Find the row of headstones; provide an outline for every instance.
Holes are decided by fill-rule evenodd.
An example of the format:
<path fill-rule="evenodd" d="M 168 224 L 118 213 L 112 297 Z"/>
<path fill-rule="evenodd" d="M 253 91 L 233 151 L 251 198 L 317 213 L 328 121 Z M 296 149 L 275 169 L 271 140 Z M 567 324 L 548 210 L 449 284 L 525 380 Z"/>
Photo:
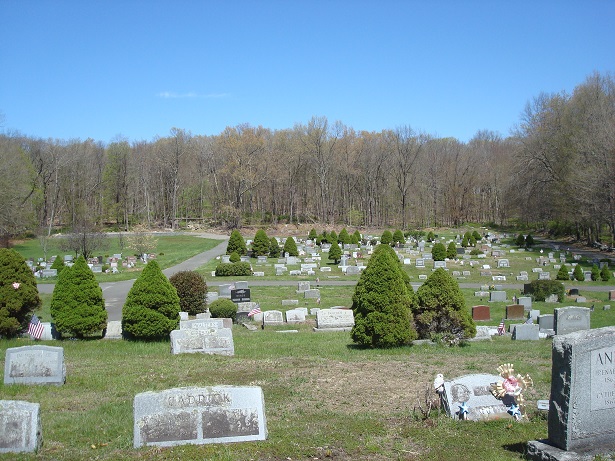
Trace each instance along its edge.
<path fill-rule="evenodd" d="M 215 386 L 204 388 L 175 388 L 157 392 L 144 392 L 135 395 L 134 402 L 133 446 L 137 448 L 144 446 L 170 446 L 186 444 L 198 444 L 221 443 L 264 440 L 268 437 L 264 407 L 264 397 L 261 387 Z M 5 384 L 48 384 L 63 385 L 66 379 L 63 348 L 47 346 L 25 346 L 6 349 Z M 0 400 L 0 453 L 36 452 L 42 445 L 43 435 L 39 403 L 22 401 Z"/>
<path fill-rule="evenodd" d="M 316 315 L 316 326 L 312 329 L 317 332 L 330 331 L 346 331 L 354 326 L 354 316 L 353 311 L 344 307 L 333 307 L 324 309 L 318 308 L 314 308 L 310 310 L 310 315 Z M 297 324 L 306 322 L 307 308 L 295 308 L 284 312 L 276 310 L 270 310 L 255 314 L 253 319 L 255 322 L 262 323 L 263 327 L 268 326 L 278 326 L 286 324 Z"/>
<path fill-rule="evenodd" d="M 606 327 L 601 329 L 585 330 L 557 336 L 553 339 L 551 387 L 548 409 L 548 439 L 528 442 L 527 457 L 533 460 L 574 460 L 596 459 L 596 455 L 613 454 L 613 428 L 615 424 L 615 391 L 613 387 L 613 377 L 615 373 L 615 327 Z M 486 374 L 474 374 L 459 377 L 445 383 L 441 401 L 449 417 L 477 421 L 511 417 L 510 408 L 504 405 L 503 401 L 495 398 L 490 391 L 491 385 L 501 380 L 501 376 Z"/>

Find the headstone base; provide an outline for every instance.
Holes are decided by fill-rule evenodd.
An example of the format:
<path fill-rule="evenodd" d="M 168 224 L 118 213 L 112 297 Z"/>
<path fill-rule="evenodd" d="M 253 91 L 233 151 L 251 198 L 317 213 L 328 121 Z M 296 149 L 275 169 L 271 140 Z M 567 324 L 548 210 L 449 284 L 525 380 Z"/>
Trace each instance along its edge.
<path fill-rule="evenodd" d="M 352 330 L 352 327 L 341 327 L 321 328 L 313 327 L 313 331 L 316 332 L 348 332 Z"/>
<path fill-rule="evenodd" d="M 598 457 L 602 457 L 607 460 L 615 450 L 615 442 L 611 450 L 599 449 L 586 451 L 582 452 L 578 451 L 566 451 L 549 444 L 545 441 L 529 441 L 527 447 L 527 459 L 534 461 L 592 461 Z"/>

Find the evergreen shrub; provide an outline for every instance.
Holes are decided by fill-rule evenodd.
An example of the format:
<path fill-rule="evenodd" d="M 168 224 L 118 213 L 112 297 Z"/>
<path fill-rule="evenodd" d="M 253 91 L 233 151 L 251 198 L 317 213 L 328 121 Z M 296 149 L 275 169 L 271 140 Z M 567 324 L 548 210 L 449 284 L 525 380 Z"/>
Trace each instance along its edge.
<path fill-rule="evenodd" d="M 563 302 L 565 295 L 565 288 L 562 282 L 554 280 L 533 280 L 528 285 L 528 291 L 533 297 L 535 301 L 544 301 L 549 296 L 553 294 L 558 295 L 558 301 Z"/>
<path fill-rule="evenodd" d="M 59 276 L 62 270 L 66 267 L 62 257 L 58 256 L 56 256 L 56 257 L 50 268 L 51 269 L 56 269 L 58 276 Z"/>
<path fill-rule="evenodd" d="M 220 263 L 216 268 L 215 272 L 216 276 L 252 276 L 252 271 L 250 263 L 246 262 L 237 262 L 235 263 Z"/>
<path fill-rule="evenodd" d="M 230 255 L 229 259 L 230 263 L 236 263 L 241 261 L 241 257 L 239 255 L 236 251 L 233 251 Z"/>
<path fill-rule="evenodd" d="M 298 256 L 298 251 L 295 240 L 291 237 L 288 237 L 285 242 L 284 247 L 283 249 L 284 253 L 288 253 L 289 256 Z"/>
<path fill-rule="evenodd" d="M 612 275 L 609 269 L 608 264 L 605 264 L 602 268 L 600 274 L 601 276 L 601 280 L 607 282 L 611 280 Z"/>
<path fill-rule="evenodd" d="M 574 269 L 573 274 L 574 279 L 578 281 L 584 281 L 585 279 L 585 277 L 582 269 L 580 265 L 577 264 Z"/>
<path fill-rule="evenodd" d="M 600 270 L 598 266 L 594 264 L 592 267 L 591 272 L 591 280 L 594 281 L 599 281 L 601 278 L 601 274 Z"/>
<path fill-rule="evenodd" d="M 393 242 L 393 235 L 389 230 L 385 230 L 382 235 L 380 241 L 380 243 L 384 244 L 389 245 Z"/>
<path fill-rule="evenodd" d="M 434 261 L 444 261 L 446 257 L 447 253 L 446 246 L 445 248 L 444 244 L 439 242 L 439 243 L 434 244 L 432 250 L 432 257 Z"/>
<path fill-rule="evenodd" d="M 259 229 L 256 233 L 252 244 L 253 256 L 257 257 L 258 256 L 263 256 L 269 254 L 269 249 L 270 241 L 266 233 L 263 229 Z"/>
<path fill-rule="evenodd" d="M 446 250 L 446 258 L 453 260 L 457 258 L 457 249 L 456 245 L 454 241 L 451 241 L 448 245 L 447 249 Z"/>
<path fill-rule="evenodd" d="M 235 323 L 236 319 L 237 309 L 237 305 L 228 299 L 219 299 L 212 302 L 209 307 L 209 311 L 213 318 L 231 318 Z"/>
<path fill-rule="evenodd" d="M 562 264 L 556 276 L 556 280 L 566 280 L 566 281 L 570 279 L 568 272 L 568 268 L 566 264 Z"/>
<path fill-rule="evenodd" d="M 340 260 L 342 255 L 342 251 L 340 247 L 337 242 L 333 242 L 330 247 L 328 255 L 328 259 L 332 261 L 336 264 L 338 264 Z"/>
<path fill-rule="evenodd" d="M 235 229 L 231 233 L 228 244 L 227 245 L 226 254 L 230 255 L 234 252 L 237 252 L 240 256 L 247 255 L 247 249 L 246 244 L 244 239 L 239 231 Z"/>
<path fill-rule="evenodd" d="M 195 271 L 180 271 L 169 278 L 170 283 L 175 287 L 180 301 L 180 308 L 182 312 L 187 312 L 192 316 L 207 311 L 206 301 L 206 297 L 208 289 L 207 285 L 203 276 Z"/>
<path fill-rule="evenodd" d="M 273 258 L 278 258 L 280 255 L 280 248 L 278 242 L 276 238 L 272 237 L 270 240 L 269 251 L 269 256 Z"/>

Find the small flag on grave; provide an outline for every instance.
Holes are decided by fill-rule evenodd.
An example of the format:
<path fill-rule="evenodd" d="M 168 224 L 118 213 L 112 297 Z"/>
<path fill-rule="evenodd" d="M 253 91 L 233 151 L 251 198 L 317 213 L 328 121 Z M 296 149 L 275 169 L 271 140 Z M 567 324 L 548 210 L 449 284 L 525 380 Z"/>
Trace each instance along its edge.
<path fill-rule="evenodd" d="M 31 336 L 32 338 L 36 339 L 40 339 L 42 336 L 44 328 L 43 324 L 40 321 L 36 315 L 33 315 L 30 321 L 28 328 L 28 332 Z"/>
<path fill-rule="evenodd" d="M 504 335 L 505 331 L 505 323 L 503 318 L 499 325 L 497 329 L 497 332 L 499 336 Z"/>
<path fill-rule="evenodd" d="M 248 313 L 248 317 L 252 317 L 256 314 L 261 313 L 261 311 L 260 307 L 257 307 L 253 309 Z"/>

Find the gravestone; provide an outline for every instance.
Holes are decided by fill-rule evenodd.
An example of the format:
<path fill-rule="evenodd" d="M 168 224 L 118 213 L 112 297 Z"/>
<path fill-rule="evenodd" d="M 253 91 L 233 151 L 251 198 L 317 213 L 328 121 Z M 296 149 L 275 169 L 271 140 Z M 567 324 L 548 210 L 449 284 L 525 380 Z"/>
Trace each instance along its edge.
<path fill-rule="evenodd" d="M 232 302 L 239 303 L 246 303 L 251 301 L 251 290 L 248 288 L 243 288 L 239 289 L 235 289 L 230 291 L 230 298 Z"/>
<path fill-rule="evenodd" d="M 304 292 L 304 298 L 309 299 L 315 299 L 320 298 L 320 290 L 318 289 L 309 289 Z"/>
<path fill-rule="evenodd" d="M 221 258 L 221 262 L 226 264 L 229 263 L 230 263 L 230 255 L 222 255 Z"/>
<path fill-rule="evenodd" d="M 209 291 L 206 295 L 206 303 L 209 304 L 219 299 L 219 294 L 216 292 Z"/>
<path fill-rule="evenodd" d="M 513 330 L 512 337 L 513 340 L 539 340 L 539 324 L 521 324 L 515 326 Z"/>
<path fill-rule="evenodd" d="M 361 267 L 359 266 L 347 266 L 346 269 L 346 275 L 357 275 L 361 273 Z"/>
<path fill-rule="evenodd" d="M 458 377 L 452 381 L 444 382 L 444 393 L 441 400 L 444 406 L 446 413 L 452 418 L 459 419 L 458 410 L 462 403 L 466 403 L 468 408 L 467 419 L 475 421 L 504 418 L 510 418 L 507 412 L 507 407 L 499 400 L 494 397 L 490 392 L 491 384 L 501 381 L 501 377 L 497 375 L 485 374 L 475 374 Z"/>
<path fill-rule="evenodd" d="M 610 301 L 615 300 L 615 290 L 611 290 L 610 289 L 609 294 L 608 300 Z"/>
<path fill-rule="evenodd" d="M 285 299 L 281 300 L 281 305 L 284 306 L 294 306 L 298 305 L 298 300 L 294 299 Z"/>
<path fill-rule="evenodd" d="M 316 313 L 316 326 L 313 331 L 349 331 L 354 325 L 354 315 L 352 310 L 348 309 L 319 309 Z"/>
<path fill-rule="evenodd" d="M 40 405 L 37 403 L 32 403 L 24 401 L 0 400 L 0 453 L 9 453 L 36 452 L 42 446 L 42 430 L 40 414 Z"/>
<path fill-rule="evenodd" d="M 219 285 L 219 298 L 229 298 L 230 300 L 231 294 L 231 285 L 229 284 Z"/>
<path fill-rule="evenodd" d="M 508 259 L 499 259 L 497 262 L 497 267 L 500 268 L 506 268 L 510 267 L 510 264 Z"/>
<path fill-rule="evenodd" d="M 540 310 L 535 309 L 531 309 L 529 312 L 529 314 L 528 318 L 531 318 L 533 322 L 537 322 L 540 315 Z"/>
<path fill-rule="evenodd" d="M 247 316 L 253 309 L 260 308 L 260 304 L 257 302 L 238 302 L 237 305 L 237 311 L 235 319 L 235 323 L 240 324 L 249 320 L 252 320 Z"/>
<path fill-rule="evenodd" d="M 189 313 L 187 312 L 179 312 L 180 321 L 181 320 L 189 320 Z"/>
<path fill-rule="evenodd" d="M 518 304 L 523 305 L 525 310 L 527 311 L 531 310 L 532 306 L 532 298 L 530 297 L 519 297 L 518 300 Z"/>
<path fill-rule="evenodd" d="M 489 320 L 491 319 L 489 306 L 481 305 L 477 305 L 479 306 L 473 306 L 472 309 L 472 316 L 473 320 L 478 321 L 482 321 Z"/>
<path fill-rule="evenodd" d="M 116 321 L 111 321 L 107 322 L 107 326 L 105 334 L 104 339 L 123 339 L 122 330 L 122 322 L 118 320 Z"/>
<path fill-rule="evenodd" d="M 563 335 L 582 330 L 590 329 L 590 309 L 584 307 L 568 306 L 566 307 L 554 309 L 554 329 L 556 335 Z"/>
<path fill-rule="evenodd" d="M 515 304 L 513 305 L 507 305 L 506 308 L 506 319 L 521 319 L 525 318 L 525 313 L 524 306 L 519 304 Z"/>
<path fill-rule="evenodd" d="M 202 444 L 266 440 L 267 433 L 263 393 L 261 387 L 251 386 L 240 387 L 230 386 L 214 386 L 210 387 L 175 388 L 157 392 L 144 392 L 136 395 L 133 402 L 134 418 L 134 447 L 149 446 L 173 446 L 185 444 Z"/>
<path fill-rule="evenodd" d="M 271 310 L 262 312 L 263 316 L 263 325 L 268 326 L 283 325 L 284 323 L 283 312 L 276 310 Z"/>
<path fill-rule="evenodd" d="M 559 302 L 559 298 L 557 294 L 551 294 L 545 298 L 545 302 L 548 303 L 557 303 Z"/>
<path fill-rule="evenodd" d="M 232 328 L 232 318 L 198 318 L 194 320 L 186 320 L 184 321 L 180 320 L 180 330 L 195 329 L 210 330 L 208 329 Z"/>
<path fill-rule="evenodd" d="M 540 330 L 554 330 L 554 315 L 552 314 L 543 314 L 538 317 L 538 323 Z"/>
<path fill-rule="evenodd" d="M 183 353 L 200 353 L 212 355 L 217 355 L 234 356 L 234 344 L 231 328 L 187 328 L 185 329 L 171 331 L 170 335 L 171 347 L 171 353 L 175 355 Z"/>
<path fill-rule="evenodd" d="M 416 267 L 419 268 L 424 268 L 425 266 L 424 259 L 418 258 L 420 259 L 416 259 Z"/>
<path fill-rule="evenodd" d="M 286 322 L 290 324 L 303 323 L 304 323 L 306 319 L 305 316 L 305 312 L 301 310 L 297 309 L 294 309 L 286 311 Z"/>
<path fill-rule="evenodd" d="M 17 384 L 46 384 L 63 385 L 66 380 L 66 369 L 64 361 L 64 351 L 62 347 L 56 347 L 40 345 L 33 346 L 24 346 L 6 349 L 4 375 L 4 385 Z"/>
<path fill-rule="evenodd" d="M 570 288 L 569 292 L 567 293 L 571 296 L 578 296 L 580 293 L 578 288 Z"/>
<path fill-rule="evenodd" d="M 490 291 L 490 298 L 489 302 L 504 302 L 507 300 L 505 291 Z"/>
<path fill-rule="evenodd" d="M 239 290 L 240 289 L 248 289 L 249 287 L 249 285 L 247 281 L 238 281 L 236 282 L 235 283 L 235 289 Z"/>
<path fill-rule="evenodd" d="M 267 256 L 258 256 L 257 259 L 257 264 L 259 265 L 266 264 L 267 262 Z"/>
<path fill-rule="evenodd" d="M 550 273 L 548 272 L 542 272 L 542 271 L 538 273 L 538 280 L 550 280 Z"/>
<path fill-rule="evenodd" d="M 548 414 L 548 440 L 528 442 L 528 458 L 536 460 L 594 460 L 597 455 L 608 456 L 613 453 L 615 436 L 615 390 L 614 386 L 615 366 L 615 327 L 611 326 L 598 329 L 579 331 L 554 338 L 552 348 L 552 368 L 550 406 Z"/>
<path fill-rule="evenodd" d="M 434 261 L 433 264 L 433 268 L 435 269 L 442 268 L 446 268 L 446 261 Z"/>

